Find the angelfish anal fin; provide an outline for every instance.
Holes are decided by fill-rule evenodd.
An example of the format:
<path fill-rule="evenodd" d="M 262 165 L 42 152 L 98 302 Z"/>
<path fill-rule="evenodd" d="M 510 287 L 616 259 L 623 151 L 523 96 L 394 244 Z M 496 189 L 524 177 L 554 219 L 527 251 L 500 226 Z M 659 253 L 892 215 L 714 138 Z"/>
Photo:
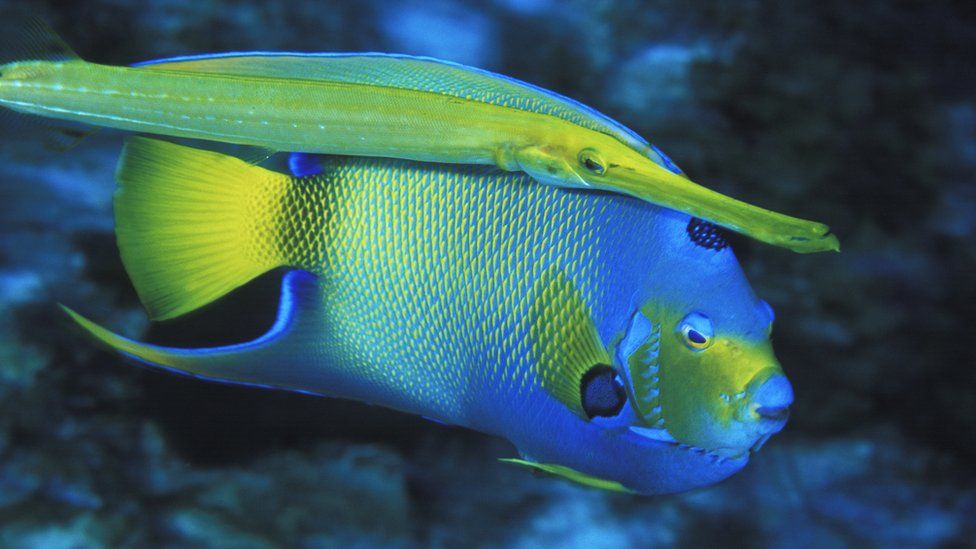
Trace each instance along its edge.
<path fill-rule="evenodd" d="M 319 395 L 328 395 L 328 387 L 307 385 L 310 379 L 322 377 L 311 375 L 307 368 L 316 366 L 308 355 L 307 344 L 314 335 L 321 332 L 321 288 L 317 277 L 304 271 L 290 271 L 283 279 L 280 305 L 275 323 L 269 331 L 253 341 L 233 345 L 209 348 L 187 349 L 161 346 L 138 342 L 115 334 L 65 307 L 70 317 L 89 335 L 119 353 L 150 366 L 211 381 L 284 390 Z"/>
<path fill-rule="evenodd" d="M 568 467 L 556 464 L 550 464 L 542 463 L 516 458 L 499 458 L 500 462 L 513 464 L 527 468 L 535 472 L 557 477 L 571 481 L 588 487 L 617 492 L 628 493 L 634 492 L 618 482 L 600 478 L 585 474 Z"/>

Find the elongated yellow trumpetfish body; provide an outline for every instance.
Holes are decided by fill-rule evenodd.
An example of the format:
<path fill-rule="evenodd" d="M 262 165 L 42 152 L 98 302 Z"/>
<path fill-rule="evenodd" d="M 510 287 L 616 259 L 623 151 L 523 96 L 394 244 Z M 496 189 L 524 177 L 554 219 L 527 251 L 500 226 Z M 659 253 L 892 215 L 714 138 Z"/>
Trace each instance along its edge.
<path fill-rule="evenodd" d="M 541 183 L 562 187 L 599 189 L 627 194 L 710 221 L 760 240 L 803 253 L 839 249 L 838 242 L 827 226 L 773 212 L 722 195 L 691 182 L 661 151 L 616 121 L 565 97 L 501 75 L 433 59 L 379 54 L 234 53 L 170 59 L 126 67 L 92 64 L 62 52 L 52 60 L 47 56 L 26 57 L 0 66 L 0 104 L 19 112 L 132 131 L 255 146 L 274 151 L 354 155 L 450 163 L 493 164 L 508 171 L 524 171 Z"/>

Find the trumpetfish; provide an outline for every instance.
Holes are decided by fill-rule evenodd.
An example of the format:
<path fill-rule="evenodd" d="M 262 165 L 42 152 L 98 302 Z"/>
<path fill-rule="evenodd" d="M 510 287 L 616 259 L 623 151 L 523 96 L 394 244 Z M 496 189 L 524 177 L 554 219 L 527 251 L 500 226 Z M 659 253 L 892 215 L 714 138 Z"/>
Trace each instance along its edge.
<path fill-rule="evenodd" d="M 241 52 L 179 57 L 145 62 L 130 66 L 110 66 L 83 61 L 46 28 L 36 23 L 27 27 L 22 53 L 7 53 L 7 61 L 0 65 L 0 105 L 17 112 L 129 131 L 250 146 L 268 152 L 296 152 L 381 157 L 442 163 L 491 165 L 506 171 L 523 171 L 542 184 L 565 188 L 594 189 L 624 194 L 694 216 L 759 240 L 799 252 L 839 250 L 839 242 L 826 225 L 781 214 L 725 196 L 691 181 L 662 151 L 620 123 L 572 99 L 510 77 L 437 59 L 374 53 L 307 54 L 283 52 Z"/>

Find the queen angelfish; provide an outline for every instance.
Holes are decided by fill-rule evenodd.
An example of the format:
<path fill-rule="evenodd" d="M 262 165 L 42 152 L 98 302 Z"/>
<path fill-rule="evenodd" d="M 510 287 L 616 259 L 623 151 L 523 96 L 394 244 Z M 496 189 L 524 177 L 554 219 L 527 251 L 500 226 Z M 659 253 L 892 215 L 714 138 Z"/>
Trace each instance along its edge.
<path fill-rule="evenodd" d="M 140 343 L 118 336 L 69 311 L 82 328 L 119 352 L 153 366 L 212 380 L 312 393 L 369 402 L 509 439 L 521 454 L 513 462 L 598 487 L 648 494 L 671 493 L 717 482 L 741 469 L 755 450 L 784 426 L 794 394 L 771 349 L 772 309 L 752 291 L 731 249 L 713 225 L 624 195 L 546 187 L 525 174 L 485 166 L 447 165 L 378 158 L 320 157 L 316 174 L 302 177 L 277 173 L 224 155 L 144 138 L 129 139 L 118 166 L 115 205 L 118 242 L 124 264 L 151 318 L 163 321 L 199 309 L 270 269 L 286 266 L 277 320 L 267 334 L 247 343 L 203 349 L 180 349 Z M 307 157 L 291 164 L 308 168 Z"/>

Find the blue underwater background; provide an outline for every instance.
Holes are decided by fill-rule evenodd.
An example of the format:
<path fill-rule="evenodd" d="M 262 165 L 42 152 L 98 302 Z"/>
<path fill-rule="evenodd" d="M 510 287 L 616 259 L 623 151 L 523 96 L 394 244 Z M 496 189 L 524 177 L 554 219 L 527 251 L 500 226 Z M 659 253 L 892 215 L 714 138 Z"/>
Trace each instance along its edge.
<path fill-rule="evenodd" d="M 0 543 L 4 547 L 325 547 L 340 546 L 530 547 L 767 546 L 802 547 L 885 546 L 935 547 L 972 545 L 976 535 L 976 358 L 973 348 L 976 304 L 976 5 L 970 2 L 622 0 L 362 0 L 346 2 L 155 0 L 97 0 L 81 3 L 50 1 L 6 4 L 41 15 L 87 60 L 118 65 L 182 54 L 239 50 L 386 51 L 442 57 L 512 75 L 580 100 L 612 116 L 659 145 L 696 180 L 761 206 L 828 223 L 841 238 L 843 253 L 802 256 L 740 238 L 733 245 L 753 285 L 778 313 L 773 343 L 797 394 L 790 422 L 741 473 L 718 485 L 676 496 L 640 497 L 596 491 L 533 475 L 495 460 L 515 453 L 504 441 L 367 405 L 201 382 L 134 367 L 81 338 L 55 306 L 63 302 L 120 331 L 159 342 L 189 346 L 249 340 L 271 325 L 280 271 L 261 278 L 201 314 L 163 326 L 149 326 L 119 259 L 112 230 L 111 195 L 120 135 L 102 131 L 67 153 L 54 153 L 27 130 L 4 128 L 0 138 Z"/>

